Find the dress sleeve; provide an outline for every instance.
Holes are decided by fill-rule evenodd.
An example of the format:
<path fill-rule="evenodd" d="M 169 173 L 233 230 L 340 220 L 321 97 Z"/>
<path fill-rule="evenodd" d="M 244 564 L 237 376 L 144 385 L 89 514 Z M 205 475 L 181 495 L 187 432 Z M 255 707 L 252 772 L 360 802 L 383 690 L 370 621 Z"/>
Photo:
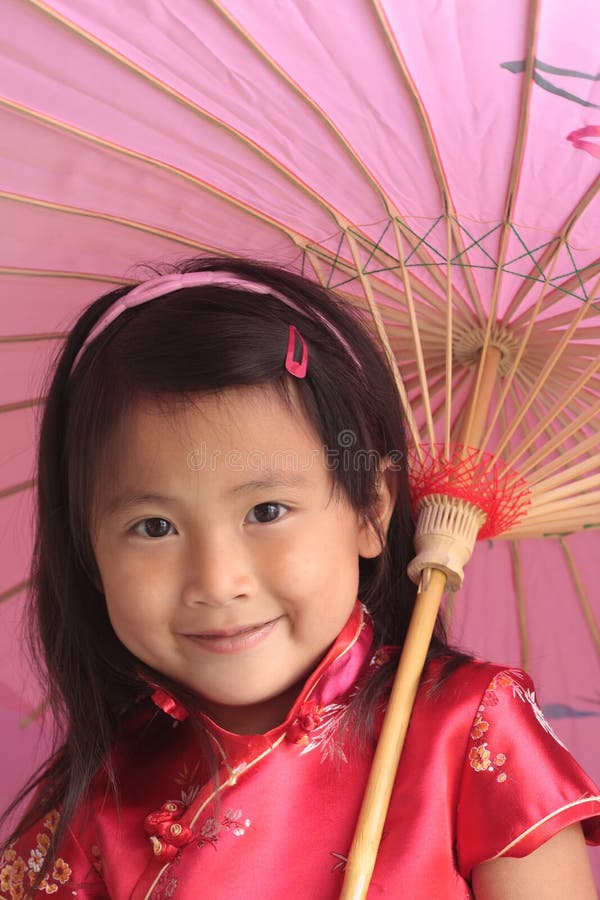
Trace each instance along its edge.
<path fill-rule="evenodd" d="M 92 846 L 87 853 L 82 842 L 69 827 L 61 842 L 58 855 L 52 867 L 35 893 L 40 896 L 51 895 L 58 900 L 74 900 L 110 900 L 101 875 L 101 865 L 98 852 Z M 0 900 L 25 900 L 33 895 L 32 886 L 46 856 L 59 816 L 58 811 L 51 811 L 45 817 L 5 850 L 0 860 Z"/>
<path fill-rule="evenodd" d="M 600 792 L 553 732 L 537 704 L 533 682 L 523 671 L 510 669 L 495 674 L 483 695 L 472 725 L 462 772 L 457 813 L 457 852 L 459 871 L 468 880 L 475 865 L 498 856 L 525 857 L 562 829 L 581 820 L 586 838 L 590 843 L 600 843 Z"/>

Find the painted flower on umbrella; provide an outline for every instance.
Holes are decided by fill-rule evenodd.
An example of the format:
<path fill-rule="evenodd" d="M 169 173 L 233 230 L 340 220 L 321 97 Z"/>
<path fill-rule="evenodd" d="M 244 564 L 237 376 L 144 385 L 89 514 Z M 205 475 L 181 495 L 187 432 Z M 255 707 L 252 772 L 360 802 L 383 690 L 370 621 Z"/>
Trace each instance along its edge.
<path fill-rule="evenodd" d="M 590 125 L 576 130 L 567 135 L 567 140 L 571 141 L 575 149 L 580 149 L 585 151 L 596 158 L 600 159 L 600 144 L 592 141 L 583 140 L 583 138 L 590 137 L 600 137 L 600 125 Z"/>

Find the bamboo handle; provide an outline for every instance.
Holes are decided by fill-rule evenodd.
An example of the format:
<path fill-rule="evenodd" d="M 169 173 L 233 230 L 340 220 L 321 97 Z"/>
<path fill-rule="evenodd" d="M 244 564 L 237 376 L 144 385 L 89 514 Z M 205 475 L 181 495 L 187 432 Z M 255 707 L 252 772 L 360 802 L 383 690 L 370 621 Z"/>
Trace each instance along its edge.
<path fill-rule="evenodd" d="M 432 568 L 423 572 L 422 581 L 400 659 L 358 821 L 349 855 L 340 900 L 362 900 L 366 897 L 377 854 L 398 765 L 414 702 L 446 582 L 446 574 Z"/>

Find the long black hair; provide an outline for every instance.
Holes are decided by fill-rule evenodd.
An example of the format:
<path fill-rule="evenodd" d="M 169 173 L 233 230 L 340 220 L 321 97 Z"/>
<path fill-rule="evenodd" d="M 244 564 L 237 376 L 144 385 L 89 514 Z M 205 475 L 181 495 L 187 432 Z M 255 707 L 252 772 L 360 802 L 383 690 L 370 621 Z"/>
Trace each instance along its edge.
<path fill-rule="evenodd" d="M 72 373 L 72 365 L 87 335 L 108 307 L 129 288 L 121 288 L 98 299 L 79 317 L 59 357 L 48 392 L 39 443 L 37 527 L 31 589 L 31 643 L 42 668 L 48 706 L 59 729 L 55 752 L 17 797 L 7 814 L 35 788 L 39 789 L 9 840 L 17 837 L 51 809 L 61 806 L 61 818 L 54 842 L 54 849 L 102 763 L 108 770 L 108 781 L 114 785 L 108 754 L 118 729 L 134 706 L 149 695 L 148 681 L 194 703 L 181 687 L 143 664 L 117 639 L 108 616 L 90 536 L 96 480 L 116 428 L 133 405 L 146 398 L 183 402 L 201 393 L 248 385 L 268 385 L 290 401 L 290 380 L 282 365 L 290 324 L 297 326 L 310 350 L 307 377 L 292 381 L 316 433 L 330 453 L 332 479 L 357 511 L 377 528 L 373 508 L 379 469 L 363 462 L 375 457 L 394 461 L 397 496 L 383 552 L 374 559 L 360 559 L 359 595 L 374 621 L 376 644 L 402 647 L 417 591 L 405 572 L 413 553 L 413 523 L 408 482 L 404 420 L 391 370 L 358 313 L 324 288 L 290 271 L 247 260 L 204 258 L 188 261 L 175 269 L 179 272 L 222 270 L 284 294 L 301 313 L 273 296 L 220 286 L 182 288 L 146 304 L 125 311 L 90 344 Z M 364 721 L 397 663 L 393 658 L 353 700 L 354 721 Z M 451 667 L 463 658 L 449 649 L 439 623 L 428 656 L 447 656 Z"/>

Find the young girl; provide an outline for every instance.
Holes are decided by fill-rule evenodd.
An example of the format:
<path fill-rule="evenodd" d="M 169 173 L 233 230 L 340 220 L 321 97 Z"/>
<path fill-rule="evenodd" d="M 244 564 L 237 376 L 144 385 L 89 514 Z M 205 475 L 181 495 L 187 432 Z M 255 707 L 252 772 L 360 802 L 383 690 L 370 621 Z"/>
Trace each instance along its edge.
<path fill-rule="evenodd" d="M 4 900 L 53 894 L 58 898 L 277 900 L 296 895 L 317 900 L 338 898 L 389 687 L 416 594 L 405 572 L 413 552 L 403 424 L 391 375 L 361 321 L 325 290 L 289 272 L 244 261 L 207 259 L 101 298 L 81 315 L 57 364 L 43 420 L 39 460 L 39 515 L 33 577 L 34 615 L 52 712 L 63 733 L 55 753 L 28 789 L 29 807 L 5 848 L 0 866 L 0 895 Z M 413 898 L 594 898 L 595 894 L 582 834 L 600 839 L 599 792 L 544 723 L 526 674 L 477 661 L 449 649 L 439 628 L 432 642 L 394 789 L 368 897 Z"/>

